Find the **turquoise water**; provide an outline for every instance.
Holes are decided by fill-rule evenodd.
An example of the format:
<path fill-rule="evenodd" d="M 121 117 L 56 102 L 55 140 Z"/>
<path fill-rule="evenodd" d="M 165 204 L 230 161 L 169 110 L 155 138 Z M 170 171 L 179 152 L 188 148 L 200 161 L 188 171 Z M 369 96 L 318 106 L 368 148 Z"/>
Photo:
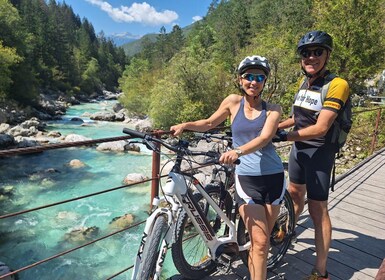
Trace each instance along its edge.
<path fill-rule="evenodd" d="M 5 158 L 0 158 L 0 187 L 13 187 L 13 194 L 9 199 L 0 201 L 0 215 L 29 209 L 124 185 L 123 180 L 128 173 L 140 173 L 151 177 L 151 152 L 142 147 L 141 154 L 102 152 L 96 151 L 95 147 L 82 147 L 51 150 L 42 153 Z M 105 193 L 84 199 L 55 206 L 1 220 L 0 233 L 0 260 L 15 270 L 82 244 L 65 241 L 65 236 L 72 230 L 82 227 L 97 227 L 99 230 L 95 237 L 102 237 L 117 230 L 109 225 L 113 218 L 129 213 L 133 215 L 136 222 L 146 219 L 149 206 L 150 182 L 147 184 Z M 143 226 L 118 234 L 25 271 L 19 273 L 19 280 L 52 280 L 57 279 L 88 280 L 106 279 L 133 264 Z M 85 112 L 94 112 L 102 110 L 111 110 L 112 102 L 103 102 L 72 106 L 62 120 L 48 123 L 47 129 L 59 131 L 64 135 L 75 133 L 94 139 L 109 137 L 123 136 L 122 128 L 129 125 L 107 122 L 95 122 L 81 115 Z M 176 274 L 168 253 L 164 276 L 167 277 Z M 72 168 L 67 165 L 71 159 L 78 159 L 86 164 L 84 168 Z M 88 125 L 83 127 L 69 120 L 76 116 L 82 118 Z M 130 279 L 131 270 L 114 278 L 115 279 Z"/>

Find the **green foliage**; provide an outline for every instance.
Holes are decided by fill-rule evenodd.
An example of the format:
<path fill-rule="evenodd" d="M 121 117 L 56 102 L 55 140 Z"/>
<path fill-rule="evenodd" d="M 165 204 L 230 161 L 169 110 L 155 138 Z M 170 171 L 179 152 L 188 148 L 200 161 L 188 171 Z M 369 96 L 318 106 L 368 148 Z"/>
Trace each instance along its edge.
<path fill-rule="evenodd" d="M 123 75 L 119 81 L 120 87 L 124 94 L 120 98 L 119 100 L 129 111 L 138 115 L 147 115 L 149 110 L 150 104 L 150 86 L 156 84 L 157 82 L 156 78 L 154 73 L 149 74 L 150 63 L 148 60 L 139 58 L 133 58 L 130 63 L 126 68 L 123 73 Z"/>
<path fill-rule="evenodd" d="M 333 36 L 334 48 L 330 65 L 335 72 L 348 80 L 354 93 L 361 95 L 365 80 L 375 76 L 385 65 L 385 54 L 384 50 L 385 40 L 383 35 L 385 12 L 384 0 L 378 0 L 369 1 L 365 0 L 338 0 L 326 1 L 317 0 L 313 14 L 317 20 L 316 28 L 322 29 L 328 32 Z"/>
<path fill-rule="evenodd" d="M 115 90 L 118 85 L 118 79 L 121 75 L 126 61 L 126 57 L 123 51 L 116 48 L 110 40 L 106 40 L 102 33 L 99 38 L 95 33 L 93 27 L 86 19 L 82 21 L 65 2 L 58 3 L 54 0 L 47 1 L 35 0 L 0 0 L 0 36 L 2 44 L 0 57 L 7 53 L 7 58 L 2 59 L 0 78 L 1 96 L 8 99 L 13 99 L 25 104 L 30 104 L 34 102 L 39 91 L 49 89 L 55 91 L 60 91 L 70 93 L 88 93 L 99 92 L 103 89 Z"/>
<path fill-rule="evenodd" d="M 99 73 L 100 69 L 98 61 L 94 58 L 92 58 L 89 62 L 87 66 L 87 69 L 83 72 L 82 76 L 82 80 L 81 87 L 82 88 L 84 92 L 91 94 L 97 91 L 101 88 L 101 82 L 99 78 L 98 71 Z"/>
<path fill-rule="evenodd" d="M 3 47 L 1 40 L 0 42 L 0 62 L 1 60 L 0 67 L 0 100 L 4 99 L 7 97 L 12 80 L 11 73 L 12 75 L 11 68 L 11 67 L 17 63 L 22 59 L 16 54 L 16 50 L 13 48 Z"/>
<path fill-rule="evenodd" d="M 257 1 L 241 0 L 220 1 L 215 0 L 211 3 L 206 17 L 189 28 L 188 37 L 180 44 L 171 43 L 176 35 L 182 40 L 179 28 L 168 34 L 162 29 L 156 42 L 147 41 L 143 49 L 137 56 L 146 59 L 150 65 L 148 77 L 163 73 L 156 83 L 146 83 L 147 91 L 137 85 L 143 85 L 142 80 L 133 82 L 131 75 L 126 75 L 120 80 L 120 84 L 127 97 L 124 104 L 133 110 L 140 108 L 154 118 L 156 125 L 165 128 L 175 123 L 208 117 L 215 111 L 224 97 L 231 93 L 237 93 L 234 71 L 241 59 L 248 55 L 259 54 L 268 58 L 272 67 L 272 71 L 263 94 L 264 99 L 282 105 L 284 118 L 289 115 L 293 98 L 303 77 L 296 52 L 297 43 L 301 36 L 310 30 L 322 29 L 330 33 L 334 38 L 335 46 L 330 63 L 331 69 L 341 76 L 348 79 L 353 93 L 359 93 L 366 79 L 379 72 L 384 65 L 384 38 L 381 34 L 384 26 L 384 0 L 367 1 L 363 0 L 335 0 L 327 2 L 323 1 L 283 0 L 272 1 L 266 0 Z M 169 45 L 179 48 L 177 52 L 168 52 Z M 150 104 L 151 109 L 146 111 L 144 104 Z"/>

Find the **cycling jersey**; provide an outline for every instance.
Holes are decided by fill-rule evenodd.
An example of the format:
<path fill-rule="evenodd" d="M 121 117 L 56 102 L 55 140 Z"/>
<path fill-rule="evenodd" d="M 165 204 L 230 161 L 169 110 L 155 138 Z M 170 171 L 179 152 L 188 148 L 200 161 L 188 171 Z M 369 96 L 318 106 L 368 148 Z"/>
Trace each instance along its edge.
<path fill-rule="evenodd" d="M 294 131 L 316 124 L 319 113 L 322 109 L 329 110 L 338 113 L 349 97 L 349 88 L 348 84 L 344 79 L 337 77 L 332 80 L 323 103 L 321 96 L 322 88 L 325 83 L 325 77 L 318 77 L 310 87 L 307 82 L 303 83 L 296 95 L 293 105 L 292 110 L 294 117 L 295 124 Z M 298 141 L 298 143 L 303 143 L 307 146 L 319 147 L 326 143 L 327 144 L 331 143 L 332 131 L 330 128 L 325 136 L 320 137 L 304 141 Z"/>

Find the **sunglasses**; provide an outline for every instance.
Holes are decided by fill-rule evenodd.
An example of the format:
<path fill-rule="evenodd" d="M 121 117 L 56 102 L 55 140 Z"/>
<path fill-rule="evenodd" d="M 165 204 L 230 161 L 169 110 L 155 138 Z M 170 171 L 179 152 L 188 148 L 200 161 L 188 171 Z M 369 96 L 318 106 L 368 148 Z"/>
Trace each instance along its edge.
<path fill-rule="evenodd" d="M 324 49 L 322 48 L 317 48 L 313 50 L 305 49 L 303 49 L 300 53 L 301 57 L 304 58 L 309 58 L 311 56 L 319 57 L 323 55 Z"/>
<path fill-rule="evenodd" d="M 250 82 L 255 81 L 259 83 L 263 82 L 266 78 L 266 76 L 262 74 L 245 73 L 240 76 L 244 79 L 245 79 Z"/>

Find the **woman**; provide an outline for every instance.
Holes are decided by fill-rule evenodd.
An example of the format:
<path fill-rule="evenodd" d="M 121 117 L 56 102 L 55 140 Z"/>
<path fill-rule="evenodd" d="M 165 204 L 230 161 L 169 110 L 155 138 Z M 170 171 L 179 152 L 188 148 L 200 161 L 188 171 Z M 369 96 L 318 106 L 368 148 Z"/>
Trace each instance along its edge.
<path fill-rule="evenodd" d="M 238 82 L 242 96 L 237 94 L 231 94 L 223 100 L 216 112 L 206 119 L 174 125 L 170 129 L 176 136 L 181 134 L 184 130 L 197 131 L 203 132 L 216 127 L 230 117 L 234 149 L 221 155 L 220 159 L 222 163 L 231 164 L 241 157 L 241 163 L 235 167 L 236 191 L 240 214 L 245 223 L 251 239 L 251 248 L 249 254 L 249 269 L 252 280 L 265 280 L 267 273 L 266 265 L 269 246 L 269 237 L 278 214 L 285 190 L 283 165 L 273 146 L 272 141 L 279 123 L 281 112 L 281 106 L 267 103 L 260 97 L 270 72 L 270 67 L 266 58 L 255 55 L 246 57 L 238 66 Z"/>

